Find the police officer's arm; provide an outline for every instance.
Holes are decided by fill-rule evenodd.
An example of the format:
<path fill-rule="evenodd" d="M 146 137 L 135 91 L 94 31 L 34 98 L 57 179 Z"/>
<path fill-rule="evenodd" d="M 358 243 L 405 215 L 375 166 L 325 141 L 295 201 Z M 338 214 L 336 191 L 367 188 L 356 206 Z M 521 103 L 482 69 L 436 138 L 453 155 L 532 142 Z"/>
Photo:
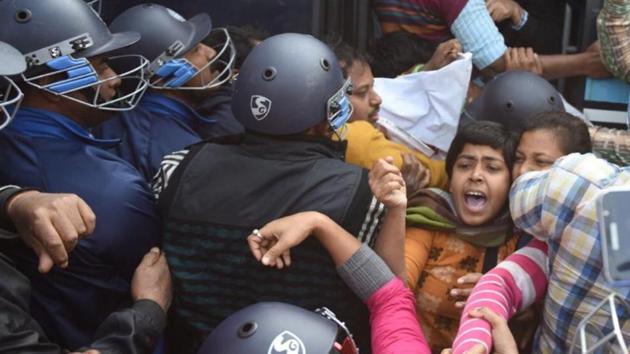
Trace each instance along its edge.
<path fill-rule="evenodd" d="M 157 340 L 165 327 L 167 309 L 170 304 L 171 294 L 170 274 L 163 254 L 155 249 L 147 254 L 136 270 L 132 284 L 132 293 L 135 303 L 132 307 L 111 314 L 97 329 L 96 340 L 90 347 L 104 353 L 151 353 Z M 31 316 L 29 307 L 30 299 L 30 285 L 28 279 L 20 273 L 0 254 L 0 274 L 3 280 L 0 286 L 0 352 L 10 352 L 52 354 L 68 353 L 47 339 L 41 327 Z M 85 353 L 95 353 L 93 349 Z"/>
<path fill-rule="evenodd" d="M 68 253 L 73 250 L 80 239 L 92 233 L 95 226 L 95 215 L 87 204 L 80 198 L 73 194 L 51 194 L 30 190 L 12 190 L 10 196 L 5 199 L 3 208 L 4 214 L 3 220 L 10 220 L 24 242 L 35 251 L 39 258 L 39 271 L 43 273 L 47 272 L 55 265 L 65 268 L 68 263 Z"/>
<path fill-rule="evenodd" d="M 96 341 L 91 344 L 90 348 L 105 352 L 128 353 L 132 354 L 139 353 L 151 353 L 154 349 L 156 344 L 166 325 L 166 316 L 172 300 L 172 286 L 170 273 L 165 256 L 158 248 L 152 248 L 144 257 L 134 273 L 131 286 L 132 297 L 135 302 L 132 307 L 111 314 L 99 327 L 96 333 Z"/>

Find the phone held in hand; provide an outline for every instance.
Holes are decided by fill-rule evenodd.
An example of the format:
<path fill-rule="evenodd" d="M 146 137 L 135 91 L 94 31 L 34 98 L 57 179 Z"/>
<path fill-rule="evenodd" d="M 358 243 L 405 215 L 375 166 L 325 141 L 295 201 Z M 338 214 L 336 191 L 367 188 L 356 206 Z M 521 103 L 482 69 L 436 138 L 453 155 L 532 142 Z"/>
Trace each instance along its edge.
<path fill-rule="evenodd" d="M 622 187 L 612 188 L 606 191 L 598 198 L 597 202 L 598 218 L 600 226 L 601 241 L 603 257 L 603 267 L 604 275 L 613 287 L 630 287 L 630 186 L 626 187 Z"/>

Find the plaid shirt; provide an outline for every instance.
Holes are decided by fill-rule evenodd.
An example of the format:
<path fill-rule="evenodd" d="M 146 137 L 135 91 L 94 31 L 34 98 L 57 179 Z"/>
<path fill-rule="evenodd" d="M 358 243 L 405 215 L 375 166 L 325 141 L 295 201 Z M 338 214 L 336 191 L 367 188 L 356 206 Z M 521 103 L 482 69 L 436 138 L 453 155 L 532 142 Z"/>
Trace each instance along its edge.
<path fill-rule="evenodd" d="M 630 185 L 630 168 L 622 169 L 590 154 L 585 155 L 573 154 L 559 160 L 549 171 L 528 174 L 516 181 L 512 188 L 510 198 L 511 212 L 516 226 L 527 232 L 547 241 L 549 246 L 549 283 L 542 321 L 535 346 L 537 352 L 563 354 L 568 353 L 578 322 L 613 291 L 603 277 L 599 226 L 597 218 L 596 199 L 602 190 L 612 186 Z M 607 333 L 612 330 L 610 315 L 602 313 L 593 319 L 595 326 Z M 630 334 L 630 314 L 622 308 L 617 308 L 622 328 L 626 334 Z M 613 289 L 629 301 L 630 289 Z M 596 338 L 589 338 L 589 343 L 593 344 Z"/>
<path fill-rule="evenodd" d="M 601 45 L 601 50 L 605 66 L 618 78 L 630 83 L 630 38 L 629 34 L 630 20 L 630 1 L 626 0 L 605 0 L 601 11 L 597 20 L 597 30 Z"/>

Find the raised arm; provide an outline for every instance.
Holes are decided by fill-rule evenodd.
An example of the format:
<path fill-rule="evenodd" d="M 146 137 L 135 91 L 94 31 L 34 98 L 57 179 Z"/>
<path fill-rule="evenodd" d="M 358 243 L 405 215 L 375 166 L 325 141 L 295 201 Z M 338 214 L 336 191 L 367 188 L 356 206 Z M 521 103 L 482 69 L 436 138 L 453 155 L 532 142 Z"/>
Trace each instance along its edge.
<path fill-rule="evenodd" d="M 492 345 L 491 324 L 483 319 L 469 316 L 470 312 L 480 307 L 486 307 L 505 319 L 509 319 L 516 313 L 528 307 L 536 301 L 544 298 L 546 291 L 548 279 L 547 260 L 547 243 L 534 239 L 529 244 L 507 258 L 491 271 L 484 275 L 476 285 L 468 299 L 461 318 L 459 330 L 453 344 L 454 354 L 464 353 L 480 344 L 486 349 L 486 353 L 491 353 Z"/>

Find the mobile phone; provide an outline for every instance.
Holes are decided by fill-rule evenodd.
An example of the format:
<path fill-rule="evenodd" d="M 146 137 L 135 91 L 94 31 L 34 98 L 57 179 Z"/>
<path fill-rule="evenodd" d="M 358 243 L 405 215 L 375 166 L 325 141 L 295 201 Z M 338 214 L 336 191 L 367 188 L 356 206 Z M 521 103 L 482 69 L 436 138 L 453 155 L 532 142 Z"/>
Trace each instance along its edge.
<path fill-rule="evenodd" d="M 602 250 L 604 275 L 613 287 L 630 287 L 630 186 L 625 187 L 614 187 L 607 190 L 597 199 L 597 207 L 600 230 Z"/>

